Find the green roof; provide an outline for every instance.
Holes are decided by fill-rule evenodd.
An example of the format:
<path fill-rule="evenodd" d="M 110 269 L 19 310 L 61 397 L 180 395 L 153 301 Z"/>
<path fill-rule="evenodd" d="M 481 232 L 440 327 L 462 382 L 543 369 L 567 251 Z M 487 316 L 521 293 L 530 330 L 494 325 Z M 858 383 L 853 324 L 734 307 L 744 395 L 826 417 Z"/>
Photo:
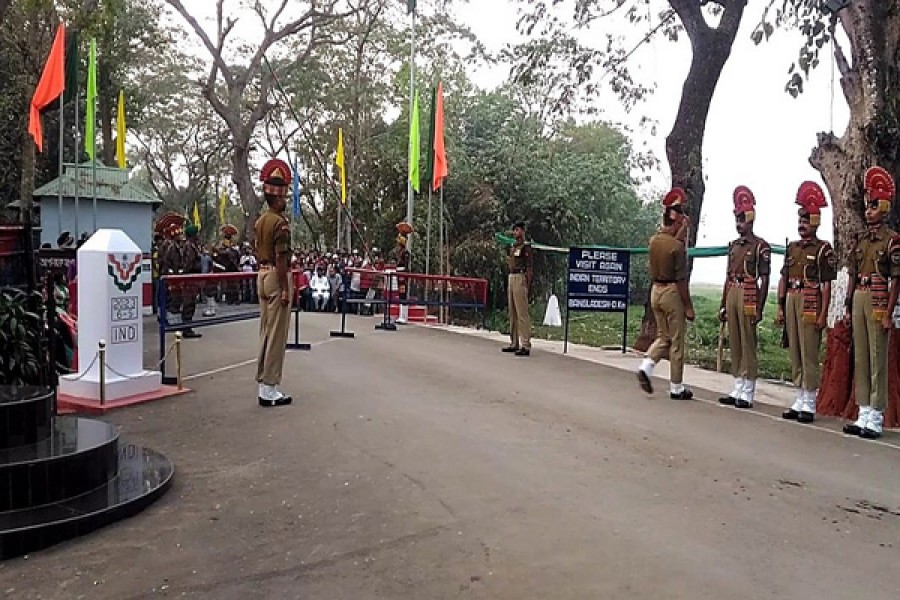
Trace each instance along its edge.
<path fill-rule="evenodd" d="M 72 164 L 64 165 L 63 176 L 48 183 L 36 190 L 33 195 L 36 202 L 46 198 L 58 198 L 61 185 L 63 197 L 74 198 L 76 191 L 76 171 L 78 176 L 77 189 L 79 198 L 93 198 L 94 173 L 96 169 L 96 197 L 100 200 L 158 205 L 162 202 L 151 190 L 137 182 L 130 179 L 128 170 L 105 166 L 97 162 L 96 167 L 89 161 L 76 166 Z"/>

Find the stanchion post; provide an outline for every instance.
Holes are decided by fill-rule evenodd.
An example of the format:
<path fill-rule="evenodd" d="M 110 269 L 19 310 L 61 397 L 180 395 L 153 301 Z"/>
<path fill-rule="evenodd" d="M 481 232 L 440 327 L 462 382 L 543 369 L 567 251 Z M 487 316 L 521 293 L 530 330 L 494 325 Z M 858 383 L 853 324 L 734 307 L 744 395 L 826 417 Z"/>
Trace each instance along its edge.
<path fill-rule="evenodd" d="M 380 324 L 375 326 L 376 329 L 387 331 L 397 331 L 397 326 L 390 320 L 391 298 L 392 286 L 391 282 L 392 278 L 392 274 L 386 274 L 384 275 L 385 281 L 385 291 L 386 295 L 385 310 L 383 317 L 383 322 Z"/>
<path fill-rule="evenodd" d="M 175 335 L 176 365 L 176 386 L 179 391 L 183 389 L 182 364 L 182 332 L 178 331 Z"/>
<path fill-rule="evenodd" d="M 340 338 L 354 338 L 355 336 L 354 332 L 347 332 L 346 329 L 347 303 L 347 298 L 351 281 L 346 272 L 342 278 L 343 288 L 341 299 L 341 331 L 331 331 L 329 336 Z"/>
<path fill-rule="evenodd" d="M 98 355 L 99 367 L 99 401 L 101 406 L 105 405 L 106 395 L 106 342 L 102 338 L 99 342 Z"/>

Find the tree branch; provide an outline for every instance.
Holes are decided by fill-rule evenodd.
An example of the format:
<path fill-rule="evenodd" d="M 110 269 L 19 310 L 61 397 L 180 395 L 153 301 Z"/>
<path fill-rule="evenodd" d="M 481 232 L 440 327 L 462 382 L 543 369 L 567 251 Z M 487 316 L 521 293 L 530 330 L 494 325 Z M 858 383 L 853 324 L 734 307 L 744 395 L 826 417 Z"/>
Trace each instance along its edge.
<path fill-rule="evenodd" d="M 692 40 L 698 39 L 708 33 L 710 29 L 703 16 L 701 10 L 701 3 L 697 0 L 668 0 L 672 8 L 677 13 L 688 36 Z"/>

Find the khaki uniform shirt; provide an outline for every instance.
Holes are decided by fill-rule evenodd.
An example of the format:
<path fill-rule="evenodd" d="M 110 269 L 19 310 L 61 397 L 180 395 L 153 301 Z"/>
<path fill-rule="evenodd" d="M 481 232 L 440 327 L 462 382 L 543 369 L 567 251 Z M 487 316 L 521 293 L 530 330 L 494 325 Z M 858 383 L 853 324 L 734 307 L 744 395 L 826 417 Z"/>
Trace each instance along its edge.
<path fill-rule="evenodd" d="M 851 254 L 849 265 L 850 276 L 854 278 L 864 278 L 869 279 L 874 274 L 878 274 L 884 278 L 900 278 L 900 236 L 884 225 L 873 233 L 866 233 L 859 237 Z"/>
<path fill-rule="evenodd" d="M 508 255 L 508 266 L 510 274 L 525 273 L 532 270 L 533 256 L 533 251 L 530 243 L 526 241 L 520 242 L 516 241 L 510 248 Z"/>
<path fill-rule="evenodd" d="M 763 239 L 756 237 L 751 238 L 741 237 L 729 243 L 727 275 L 729 279 L 741 279 L 748 277 L 755 280 L 760 277 L 770 275 L 771 269 L 771 249 L 768 243 Z"/>
<path fill-rule="evenodd" d="M 259 263 L 274 265 L 276 257 L 285 254 L 291 254 L 291 238 L 289 221 L 283 214 L 275 212 L 270 209 L 258 218 L 254 226 L 256 237 L 256 250 Z"/>
<path fill-rule="evenodd" d="M 792 241 L 788 245 L 784 265 L 780 273 L 788 281 L 789 287 L 798 284 L 815 287 L 822 283 L 829 282 L 836 278 L 837 259 L 832 246 L 826 241 L 816 239 Z"/>
<path fill-rule="evenodd" d="M 687 279 L 687 255 L 685 245 L 668 231 L 661 231 L 651 238 L 649 245 L 649 259 L 650 277 L 654 282 L 665 283 L 672 283 Z"/>

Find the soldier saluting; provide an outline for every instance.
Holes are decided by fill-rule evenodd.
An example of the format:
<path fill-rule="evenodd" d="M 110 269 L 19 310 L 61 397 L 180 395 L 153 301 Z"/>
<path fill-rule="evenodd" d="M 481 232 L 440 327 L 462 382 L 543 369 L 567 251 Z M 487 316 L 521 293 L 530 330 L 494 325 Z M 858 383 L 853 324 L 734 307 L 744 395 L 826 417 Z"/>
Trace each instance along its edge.
<path fill-rule="evenodd" d="M 804 423 L 813 422 L 816 409 L 816 401 L 821 375 L 819 356 L 822 333 L 826 326 L 831 294 L 831 283 L 836 277 L 836 257 L 831 244 L 817 238 L 821 209 L 827 206 L 825 196 L 819 184 L 808 181 L 800 185 L 795 202 L 800 206 L 798 226 L 799 239 L 788 244 L 778 289 L 778 310 L 776 322 L 786 328 L 793 381 L 798 390 L 796 399 L 791 407 L 782 414 L 783 418 Z"/>
<path fill-rule="evenodd" d="M 652 281 L 651 296 L 651 306 L 657 326 L 657 336 L 640 365 L 637 375 L 641 388 L 648 393 L 653 393 L 651 377 L 655 365 L 668 354 L 670 364 L 670 398 L 687 400 L 693 398 L 693 392 L 683 385 L 686 321 L 693 321 L 695 316 L 688 285 L 687 254 L 686 246 L 688 221 L 684 211 L 686 200 L 685 190 L 675 187 L 663 199 L 663 226 L 651 239 L 649 245 L 649 268 Z"/>
<path fill-rule="evenodd" d="M 729 244 L 727 272 L 719 314 L 720 320 L 727 323 L 732 373 L 735 379 L 733 389 L 728 395 L 720 397 L 718 402 L 744 409 L 753 406 L 758 371 L 757 348 L 757 326 L 761 320 L 768 293 L 771 262 L 771 249 L 768 243 L 754 234 L 753 229 L 755 218 L 755 197 L 747 186 L 738 186 L 733 193 L 735 224 L 739 237 Z"/>
<path fill-rule="evenodd" d="M 888 334 L 892 326 L 891 318 L 898 299 L 900 272 L 900 236 L 885 225 L 884 220 L 890 209 L 895 191 L 895 184 L 889 173 L 881 167 L 872 167 L 865 173 L 865 216 L 867 231 L 859 237 L 849 259 L 849 283 L 845 319 L 852 326 L 854 354 L 855 398 L 859 411 L 857 421 L 844 426 L 843 432 L 867 439 L 876 439 L 881 436 L 883 428 L 883 412 L 887 406 L 887 350 Z"/>
<path fill-rule="evenodd" d="M 282 160 L 272 159 L 264 165 L 260 177 L 268 210 L 258 218 L 254 226 L 259 270 L 257 278 L 257 291 L 260 307 L 260 339 L 257 365 L 258 399 L 260 406 L 269 407 L 286 405 L 292 402 L 292 397 L 284 394 L 278 389 L 281 381 L 289 325 L 292 290 L 289 274 L 291 250 L 290 224 L 284 214 L 291 176 L 290 168 Z"/>
<path fill-rule="evenodd" d="M 509 250 L 508 259 L 509 274 L 508 279 L 508 307 L 510 327 L 511 346 L 502 348 L 502 352 L 513 353 L 517 356 L 530 356 L 531 342 L 531 323 L 529 309 L 529 291 L 532 285 L 533 275 L 533 253 L 531 245 L 525 238 L 525 224 L 522 220 L 514 224 L 513 229 L 514 242 Z"/>

